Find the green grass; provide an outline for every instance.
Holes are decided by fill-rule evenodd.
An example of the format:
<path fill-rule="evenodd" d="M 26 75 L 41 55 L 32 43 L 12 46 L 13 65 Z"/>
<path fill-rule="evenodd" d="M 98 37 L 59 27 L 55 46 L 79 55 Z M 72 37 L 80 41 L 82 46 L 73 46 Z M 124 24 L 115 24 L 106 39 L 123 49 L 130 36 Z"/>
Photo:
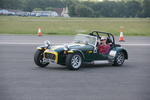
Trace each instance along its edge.
<path fill-rule="evenodd" d="M 119 30 L 120 26 L 122 26 L 126 29 L 125 30 L 124 34 L 126 35 L 145 36 L 150 36 L 150 18 L 60 18 L 42 17 L 27 17 L 9 16 L 0 16 L 0 34 L 37 34 L 37 31 L 38 27 L 41 27 L 43 34 L 55 35 L 71 35 L 79 33 L 88 33 L 94 30 L 104 31 L 107 32 L 111 32 L 116 35 L 119 35 Z"/>

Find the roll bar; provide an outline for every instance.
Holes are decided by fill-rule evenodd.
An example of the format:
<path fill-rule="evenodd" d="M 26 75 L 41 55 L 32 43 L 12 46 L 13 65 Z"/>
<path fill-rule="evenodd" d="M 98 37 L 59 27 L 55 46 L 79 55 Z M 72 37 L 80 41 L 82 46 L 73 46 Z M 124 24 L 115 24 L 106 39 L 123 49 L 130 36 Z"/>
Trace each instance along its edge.
<path fill-rule="evenodd" d="M 100 38 L 100 36 L 99 34 L 104 34 L 108 35 L 109 39 L 111 36 L 113 40 L 112 39 L 112 44 L 115 45 L 115 41 L 114 37 L 112 33 L 104 32 L 98 31 L 94 31 L 88 34 L 93 35 L 94 35 L 95 32 L 98 38 Z"/>

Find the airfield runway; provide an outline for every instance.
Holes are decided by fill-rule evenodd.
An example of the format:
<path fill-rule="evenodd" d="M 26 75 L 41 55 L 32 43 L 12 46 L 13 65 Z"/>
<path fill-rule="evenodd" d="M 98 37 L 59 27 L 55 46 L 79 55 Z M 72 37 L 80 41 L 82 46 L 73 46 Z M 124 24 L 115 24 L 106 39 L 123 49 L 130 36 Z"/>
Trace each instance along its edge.
<path fill-rule="evenodd" d="M 106 64 L 98 65 L 88 65 L 83 67 L 77 71 L 71 71 L 62 66 L 54 64 L 50 65 L 46 68 L 40 68 L 35 65 L 33 60 L 33 56 L 35 51 L 36 46 L 40 45 L 45 40 L 50 40 L 54 43 L 59 44 L 64 43 L 68 43 L 73 40 L 72 36 L 43 36 L 41 37 L 29 35 L 0 35 L 0 100 L 150 100 L 150 37 L 125 37 L 126 42 L 121 43 L 123 47 L 127 49 L 129 54 L 129 60 L 125 61 L 124 65 L 121 67 L 114 67 L 110 65 Z M 116 36 L 116 41 L 118 38 Z"/>

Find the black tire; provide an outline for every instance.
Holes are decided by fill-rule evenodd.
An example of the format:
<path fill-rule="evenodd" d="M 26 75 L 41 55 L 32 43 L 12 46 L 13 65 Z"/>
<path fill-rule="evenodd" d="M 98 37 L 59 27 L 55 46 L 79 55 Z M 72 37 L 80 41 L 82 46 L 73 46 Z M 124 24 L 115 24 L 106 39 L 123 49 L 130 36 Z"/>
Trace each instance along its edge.
<path fill-rule="evenodd" d="M 114 61 L 113 66 L 119 66 L 123 65 L 125 58 L 125 56 L 123 52 L 118 52 L 116 56 Z"/>
<path fill-rule="evenodd" d="M 74 70 L 78 70 L 82 65 L 82 56 L 78 53 L 74 53 L 76 54 L 68 54 L 66 58 L 66 66 L 69 68 L 67 69 Z"/>
<path fill-rule="evenodd" d="M 37 50 L 34 55 L 34 60 L 35 64 L 39 66 L 39 67 L 43 67 L 42 68 L 47 66 L 49 63 L 47 63 L 43 62 L 43 52 L 45 52 L 41 50 Z"/>

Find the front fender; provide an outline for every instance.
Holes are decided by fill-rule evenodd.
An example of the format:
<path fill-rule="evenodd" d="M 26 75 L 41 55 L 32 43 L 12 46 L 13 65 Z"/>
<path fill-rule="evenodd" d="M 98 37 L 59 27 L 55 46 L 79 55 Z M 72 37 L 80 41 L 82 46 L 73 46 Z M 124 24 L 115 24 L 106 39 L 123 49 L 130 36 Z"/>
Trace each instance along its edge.
<path fill-rule="evenodd" d="M 124 53 L 125 57 L 125 59 L 128 59 L 128 52 L 124 49 L 121 51 Z"/>
<path fill-rule="evenodd" d="M 43 45 L 41 46 L 39 46 L 35 49 L 39 50 L 43 50 L 47 49 L 47 47 Z"/>
<path fill-rule="evenodd" d="M 74 53 L 78 53 L 82 55 L 83 59 L 85 59 L 84 53 L 80 50 L 72 49 L 73 50 L 69 50 L 68 53 L 69 54 Z"/>
<path fill-rule="evenodd" d="M 117 47 L 116 49 L 117 53 L 119 52 L 123 52 L 125 56 L 125 59 L 128 59 L 128 53 L 126 49 L 125 51 L 125 49 L 121 47 Z"/>

